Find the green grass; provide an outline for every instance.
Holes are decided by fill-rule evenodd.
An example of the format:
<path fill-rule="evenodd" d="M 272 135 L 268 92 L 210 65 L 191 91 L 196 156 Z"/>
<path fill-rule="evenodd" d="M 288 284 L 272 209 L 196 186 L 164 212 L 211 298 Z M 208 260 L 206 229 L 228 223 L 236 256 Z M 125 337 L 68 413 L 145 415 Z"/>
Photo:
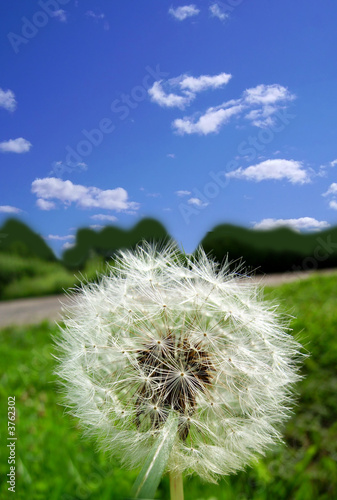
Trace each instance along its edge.
<path fill-rule="evenodd" d="M 329 500 L 337 498 L 337 399 L 336 395 L 337 379 L 337 281 L 335 277 L 317 277 L 267 290 L 267 295 L 280 301 L 283 309 L 292 313 L 296 318 L 291 325 L 310 353 L 310 357 L 306 360 L 302 371 L 306 378 L 298 384 L 298 403 L 293 416 L 284 429 L 285 445 L 277 446 L 262 459 L 244 472 L 222 479 L 217 486 L 203 483 L 196 477 L 185 479 L 185 500 Z M 56 333 L 55 327 L 46 323 L 38 326 L 22 328 L 13 328 L 0 331 L 2 373 L 0 390 L 1 396 L 0 498 L 12 498 L 8 492 L 5 477 L 8 472 L 6 440 L 7 434 L 7 396 L 16 396 L 17 416 L 17 466 L 16 499 L 63 499 L 93 499 L 106 500 L 127 498 L 138 471 L 125 471 L 97 450 L 94 442 L 83 438 L 77 421 L 64 414 L 53 373 L 54 361 L 51 355 L 53 350 L 51 335 Z M 168 478 L 164 477 L 157 493 L 157 498 L 168 500 L 169 496 Z"/>
<path fill-rule="evenodd" d="M 28 258 L 10 254 L 0 253 L 0 300 L 8 300 L 18 298 L 41 296 L 63 293 L 63 290 L 72 287 L 80 282 L 81 276 L 79 272 L 72 272 L 68 270 L 59 262 L 49 262 L 34 258 Z M 95 280 L 98 272 L 104 271 L 105 267 L 100 258 L 93 258 L 87 262 L 86 266 L 82 273 L 84 277 L 91 281 Z"/>

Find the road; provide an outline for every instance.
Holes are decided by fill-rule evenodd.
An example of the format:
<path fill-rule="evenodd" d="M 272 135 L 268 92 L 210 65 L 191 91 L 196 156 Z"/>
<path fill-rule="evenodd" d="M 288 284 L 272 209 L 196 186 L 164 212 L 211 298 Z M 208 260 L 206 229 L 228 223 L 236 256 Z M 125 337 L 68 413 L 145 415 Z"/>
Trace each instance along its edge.
<path fill-rule="evenodd" d="M 69 300 L 66 295 L 58 295 L 45 297 L 18 299 L 0 302 L 0 329 L 12 325 L 35 324 L 44 320 L 55 321 L 60 320 L 61 316 L 61 301 L 66 305 Z M 303 272 L 287 273 L 271 274 L 263 276 L 257 276 L 250 278 L 250 281 L 263 285 L 272 286 L 277 286 L 289 282 L 301 279 L 305 279 L 312 275 L 313 271 L 301 271 Z M 337 274 L 336 268 L 319 271 L 319 274 Z"/>

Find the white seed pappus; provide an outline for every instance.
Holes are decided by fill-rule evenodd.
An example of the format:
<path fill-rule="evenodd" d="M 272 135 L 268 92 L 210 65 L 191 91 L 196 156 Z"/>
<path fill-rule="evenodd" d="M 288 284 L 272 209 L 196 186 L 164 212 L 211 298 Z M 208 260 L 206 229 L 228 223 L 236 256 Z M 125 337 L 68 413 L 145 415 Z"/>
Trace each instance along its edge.
<path fill-rule="evenodd" d="M 195 256 L 182 256 L 173 244 L 161 248 L 146 243 L 133 250 L 119 253 L 109 275 L 101 277 L 98 284 L 85 284 L 72 295 L 72 303 L 65 311 L 61 337 L 57 338 L 59 362 L 57 372 L 62 379 L 66 405 L 71 413 L 80 419 L 87 432 L 96 436 L 104 449 L 128 467 L 140 467 L 164 425 L 170 411 L 175 411 L 179 418 L 178 432 L 167 466 L 169 471 L 196 473 L 206 480 L 213 481 L 222 475 L 240 470 L 274 443 L 281 440 L 279 426 L 289 415 L 292 402 L 292 386 L 299 380 L 298 367 L 301 357 L 301 347 L 288 332 L 287 323 L 279 314 L 275 304 L 263 300 L 261 288 L 242 278 L 237 271 L 230 271 L 228 262 L 219 267 L 201 251 Z"/>

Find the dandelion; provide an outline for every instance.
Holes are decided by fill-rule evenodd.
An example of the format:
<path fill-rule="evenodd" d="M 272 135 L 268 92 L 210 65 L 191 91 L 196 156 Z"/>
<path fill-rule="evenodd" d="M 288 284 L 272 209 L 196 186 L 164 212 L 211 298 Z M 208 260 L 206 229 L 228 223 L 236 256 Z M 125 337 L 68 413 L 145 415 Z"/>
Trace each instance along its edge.
<path fill-rule="evenodd" d="M 279 425 L 289 416 L 292 400 L 292 386 L 300 378 L 297 370 L 301 347 L 288 332 L 287 326 L 278 313 L 277 306 L 263 300 L 261 288 L 242 278 L 237 269 L 231 272 L 228 262 L 219 267 L 200 250 L 196 257 L 181 255 L 173 244 L 162 248 L 145 244 L 132 251 L 120 251 L 108 276 L 103 276 L 98 284 L 86 284 L 74 294 L 72 303 L 66 312 L 61 338 L 57 341 L 60 349 L 58 373 L 64 381 L 66 403 L 72 414 L 79 418 L 88 432 L 98 437 L 102 447 L 129 468 L 141 467 L 146 461 L 158 440 L 171 433 L 170 444 L 164 466 L 171 476 L 172 490 L 181 488 L 181 474 L 197 473 L 203 480 L 216 481 L 219 477 L 242 469 L 272 444 L 281 440 Z M 173 414 L 176 427 L 169 424 Z"/>

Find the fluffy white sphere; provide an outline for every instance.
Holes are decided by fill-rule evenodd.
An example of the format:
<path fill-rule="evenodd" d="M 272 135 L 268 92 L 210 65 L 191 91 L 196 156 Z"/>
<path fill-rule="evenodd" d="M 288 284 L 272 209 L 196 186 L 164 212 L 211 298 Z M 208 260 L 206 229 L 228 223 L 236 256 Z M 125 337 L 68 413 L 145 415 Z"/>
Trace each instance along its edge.
<path fill-rule="evenodd" d="M 130 467 L 140 467 L 166 421 L 169 412 L 174 411 L 179 419 L 178 433 L 168 463 L 168 470 L 198 474 L 206 480 L 241 469 L 271 444 L 280 439 L 279 424 L 288 416 L 292 386 L 299 378 L 297 368 L 301 347 L 287 331 L 286 325 L 280 320 L 276 306 L 263 300 L 260 288 L 230 271 L 227 264 L 219 268 L 201 251 L 197 257 L 182 257 L 172 244 L 160 250 L 154 246 L 144 245 L 133 251 L 121 252 L 109 275 L 102 277 L 98 284 L 85 285 L 73 295 L 73 302 L 66 314 L 61 338 L 57 341 L 60 351 L 58 373 L 63 380 L 67 405 L 89 432 L 96 435 L 111 454 L 120 458 L 122 463 Z"/>

